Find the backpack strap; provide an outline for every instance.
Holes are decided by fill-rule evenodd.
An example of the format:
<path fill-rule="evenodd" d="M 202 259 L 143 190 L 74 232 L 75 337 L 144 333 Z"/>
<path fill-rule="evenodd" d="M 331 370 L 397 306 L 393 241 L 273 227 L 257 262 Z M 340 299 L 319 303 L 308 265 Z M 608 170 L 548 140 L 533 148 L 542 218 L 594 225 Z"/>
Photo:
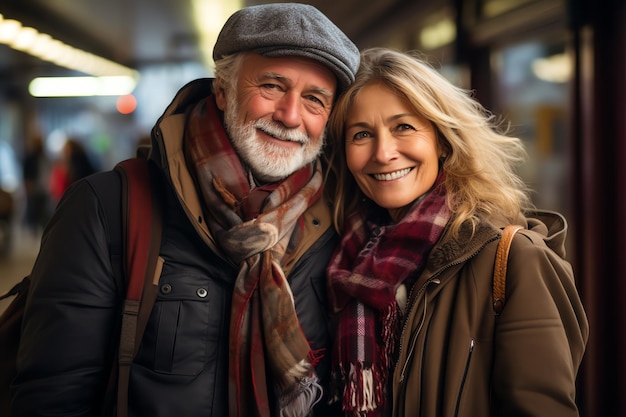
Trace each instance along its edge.
<path fill-rule="evenodd" d="M 0 295 L 0 301 L 27 291 L 30 281 L 30 276 L 25 276 L 22 280 L 18 282 L 10 289 Z"/>
<path fill-rule="evenodd" d="M 159 189 L 155 182 L 158 175 L 151 172 L 150 162 L 142 158 L 133 158 L 117 163 L 115 170 L 120 174 L 122 181 L 122 225 L 126 248 L 124 255 L 125 274 L 127 278 L 127 289 L 123 309 L 118 359 L 117 404 L 117 416 L 126 417 L 128 413 L 128 392 L 130 368 L 139 347 L 158 292 L 158 280 L 163 264 L 158 258 L 162 232 L 162 218 Z"/>
<path fill-rule="evenodd" d="M 163 266 L 158 257 L 162 232 L 162 201 L 158 183 L 159 174 L 149 161 L 142 158 L 134 158 L 120 163 L 114 169 L 119 175 L 106 173 L 85 178 L 92 186 L 102 203 L 108 226 L 110 258 L 114 276 L 121 298 L 126 294 L 119 347 L 119 367 L 113 362 L 107 387 L 103 400 L 104 414 L 112 414 L 115 401 L 115 385 L 119 386 L 117 396 L 118 416 L 127 416 L 128 387 L 130 366 L 137 351 L 158 292 L 158 280 Z M 15 370 L 16 344 L 9 341 L 19 340 L 19 329 L 30 280 L 28 276 L 6 293 L 0 295 L 0 299 L 18 295 L 0 316 L 0 321 L 3 337 L 0 341 L 9 343 L 0 343 L 1 357 L 13 363 L 2 364 L 3 374 L 1 380 L 3 388 L 8 387 Z M 4 408 L 8 401 L 8 391 L 0 390 L 0 403 Z M 120 182 L 110 180 L 112 176 L 119 177 Z"/>
<path fill-rule="evenodd" d="M 516 225 L 508 225 L 503 229 L 501 238 L 498 243 L 495 260 L 493 278 L 493 309 L 496 316 L 500 315 L 504 307 L 505 301 L 506 276 L 507 270 L 508 257 L 513 238 L 516 232 L 523 227 Z"/>

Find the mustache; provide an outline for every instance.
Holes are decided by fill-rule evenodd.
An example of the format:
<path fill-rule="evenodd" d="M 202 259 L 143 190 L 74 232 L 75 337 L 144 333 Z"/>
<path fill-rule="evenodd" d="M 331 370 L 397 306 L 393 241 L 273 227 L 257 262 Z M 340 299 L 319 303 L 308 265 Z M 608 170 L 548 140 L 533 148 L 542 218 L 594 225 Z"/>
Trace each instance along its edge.
<path fill-rule="evenodd" d="M 265 133 L 270 135 L 280 140 L 295 142 L 303 144 L 310 142 L 311 138 L 306 134 L 294 129 L 287 129 L 278 124 L 266 119 L 260 119 L 254 122 L 254 128 L 261 130 Z"/>

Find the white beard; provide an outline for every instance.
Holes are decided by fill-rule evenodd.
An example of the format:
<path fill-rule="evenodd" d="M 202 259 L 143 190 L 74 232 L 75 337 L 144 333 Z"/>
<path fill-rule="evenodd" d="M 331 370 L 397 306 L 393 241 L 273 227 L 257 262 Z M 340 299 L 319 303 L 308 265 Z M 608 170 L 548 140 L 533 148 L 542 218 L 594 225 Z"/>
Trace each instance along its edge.
<path fill-rule="evenodd" d="M 274 182 L 284 178 L 315 160 L 319 156 L 325 140 L 325 130 L 317 141 L 312 141 L 309 136 L 295 129 L 287 129 L 275 122 L 265 119 L 260 119 L 243 124 L 237 120 L 237 113 L 238 105 L 236 99 L 232 93 L 227 100 L 227 104 L 224 114 L 225 123 L 232 145 L 242 160 L 250 169 L 252 173 L 258 180 L 266 182 Z M 299 148 L 288 148 L 275 145 L 262 140 L 257 137 L 257 130 L 261 130 L 270 135 L 281 140 L 286 140 L 301 143 Z"/>

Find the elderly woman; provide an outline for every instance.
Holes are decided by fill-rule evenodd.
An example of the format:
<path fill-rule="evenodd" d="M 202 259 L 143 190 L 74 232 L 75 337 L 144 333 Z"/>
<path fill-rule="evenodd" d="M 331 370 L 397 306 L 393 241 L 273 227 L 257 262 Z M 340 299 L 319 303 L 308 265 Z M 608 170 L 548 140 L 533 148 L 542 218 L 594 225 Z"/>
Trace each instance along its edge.
<path fill-rule="evenodd" d="M 355 82 L 338 101 L 329 123 L 329 160 L 333 170 L 327 188 L 334 201 L 334 222 L 343 239 L 328 267 L 330 295 L 337 319 L 334 353 L 336 395 L 346 415 L 371 416 L 577 416 L 575 381 L 588 336 L 588 327 L 569 263 L 564 259 L 565 219 L 559 214 L 532 210 L 526 186 L 513 169 L 526 158 L 521 140 L 506 135 L 487 111 L 464 90 L 456 87 L 415 55 L 377 48 L 364 51 Z M 515 223 L 523 228 L 514 237 L 507 266 L 506 303 L 500 315 L 494 314 L 492 291 L 495 252 L 503 226 Z"/>

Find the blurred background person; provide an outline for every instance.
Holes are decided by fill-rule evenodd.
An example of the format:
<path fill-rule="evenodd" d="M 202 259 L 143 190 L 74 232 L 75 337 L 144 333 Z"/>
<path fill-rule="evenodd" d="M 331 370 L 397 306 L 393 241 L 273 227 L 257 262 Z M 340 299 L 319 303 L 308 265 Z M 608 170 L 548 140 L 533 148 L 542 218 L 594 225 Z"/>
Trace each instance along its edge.
<path fill-rule="evenodd" d="M 77 180 L 92 174 L 98 171 L 90 158 L 84 146 L 77 139 L 68 139 L 62 148 L 59 160 L 53 165 L 50 176 L 49 185 L 50 194 L 55 205 L 60 199 L 68 187 Z"/>
<path fill-rule="evenodd" d="M 35 134 L 26 142 L 26 150 L 22 162 L 22 168 L 25 196 L 25 203 L 24 224 L 28 232 L 37 235 L 42 231 L 51 214 L 50 201 L 47 185 L 47 181 L 50 171 L 50 161 L 44 150 L 44 144 L 41 135 Z"/>

